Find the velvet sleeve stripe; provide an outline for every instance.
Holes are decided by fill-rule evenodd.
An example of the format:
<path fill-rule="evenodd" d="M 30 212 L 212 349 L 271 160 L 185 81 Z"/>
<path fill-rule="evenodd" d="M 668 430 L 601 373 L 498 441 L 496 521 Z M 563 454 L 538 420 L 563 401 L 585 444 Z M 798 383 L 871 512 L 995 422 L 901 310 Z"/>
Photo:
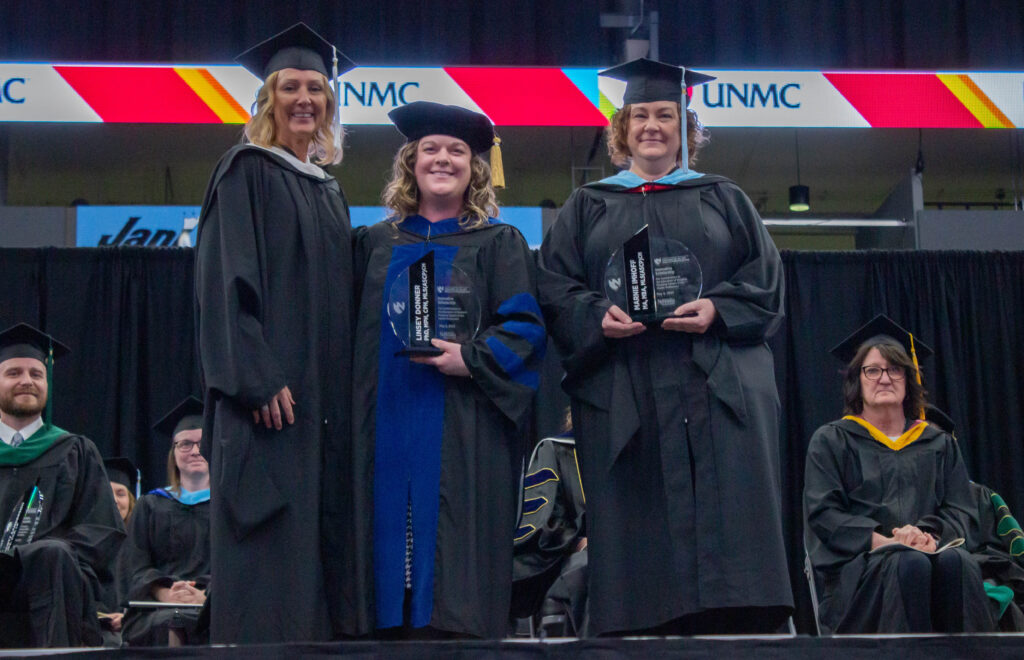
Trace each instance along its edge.
<path fill-rule="evenodd" d="M 535 389 L 539 387 L 539 375 L 537 371 L 527 366 L 522 358 L 517 353 L 507 346 L 497 337 L 491 336 L 484 341 L 499 367 L 504 371 L 513 382 Z"/>
<path fill-rule="evenodd" d="M 523 503 L 522 513 L 524 516 L 533 514 L 541 510 L 548 502 L 548 498 L 543 497 L 526 499 Z"/>
<path fill-rule="evenodd" d="M 519 336 L 528 341 L 532 348 L 534 357 L 539 360 L 545 355 L 547 343 L 546 340 L 546 333 L 544 327 L 538 324 L 518 321 L 506 321 L 499 326 L 505 331 Z"/>
<path fill-rule="evenodd" d="M 524 490 L 528 489 L 553 481 L 559 481 L 559 477 L 557 473 L 550 468 L 543 468 L 524 477 Z"/>
<path fill-rule="evenodd" d="M 514 295 L 502 303 L 498 308 L 497 313 L 504 316 L 509 317 L 521 314 L 526 314 L 541 318 L 542 314 L 541 310 L 535 298 L 530 294 L 525 292 Z"/>

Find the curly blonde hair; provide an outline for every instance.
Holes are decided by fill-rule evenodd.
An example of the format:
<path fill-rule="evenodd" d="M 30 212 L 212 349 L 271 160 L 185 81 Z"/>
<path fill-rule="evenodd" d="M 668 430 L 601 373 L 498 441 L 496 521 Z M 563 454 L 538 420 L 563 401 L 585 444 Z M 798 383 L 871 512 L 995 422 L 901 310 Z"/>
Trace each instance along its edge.
<path fill-rule="evenodd" d="M 613 116 L 605 131 L 609 157 L 616 166 L 626 168 L 630 167 L 632 156 L 627 143 L 631 107 L 628 103 L 618 110 Z M 687 131 L 688 167 L 692 167 L 697 161 L 697 154 L 710 140 L 708 133 L 699 120 L 696 112 L 691 109 L 686 109 L 687 125 Z M 677 116 L 681 116 L 682 105 L 676 102 Z M 677 162 L 681 155 L 681 150 L 677 157 Z"/>
<path fill-rule="evenodd" d="M 388 222 L 397 223 L 419 212 L 419 192 L 415 172 L 419 140 L 408 141 L 397 153 L 393 163 L 391 177 L 382 194 L 383 205 L 390 210 Z M 490 217 L 496 217 L 499 213 L 495 191 L 491 183 L 491 170 L 487 162 L 475 152 L 471 159 L 471 171 L 470 180 L 463 197 L 463 205 L 460 215 L 460 225 L 465 229 L 472 229 L 487 225 Z"/>
<path fill-rule="evenodd" d="M 275 91 L 280 72 L 276 71 L 269 74 L 258 92 L 252 115 L 244 129 L 245 136 L 250 143 L 266 148 L 277 145 L 277 129 L 273 114 L 276 101 Z M 336 148 L 332 120 L 337 110 L 337 102 L 333 88 L 326 77 L 321 74 L 320 77 L 324 87 L 327 103 L 323 119 L 310 144 L 308 156 L 315 163 L 322 166 L 340 163 L 343 156 L 343 150 L 340 143 Z"/>

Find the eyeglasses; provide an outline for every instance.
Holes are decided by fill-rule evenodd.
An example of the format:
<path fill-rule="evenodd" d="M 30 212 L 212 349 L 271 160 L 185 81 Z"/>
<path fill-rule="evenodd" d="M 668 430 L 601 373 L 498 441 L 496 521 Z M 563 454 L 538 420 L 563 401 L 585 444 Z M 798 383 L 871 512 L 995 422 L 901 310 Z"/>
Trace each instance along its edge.
<path fill-rule="evenodd" d="M 895 365 L 885 368 L 874 366 L 864 366 L 861 370 L 865 377 L 872 381 L 876 381 L 880 379 L 883 372 L 887 373 L 891 380 L 896 381 L 904 379 L 905 375 L 905 368 L 902 366 Z"/>
<path fill-rule="evenodd" d="M 176 451 L 187 454 L 192 453 L 192 451 L 200 446 L 200 441 L 190 441 L 184 440 L 174 442 L 174 447 Z"/>

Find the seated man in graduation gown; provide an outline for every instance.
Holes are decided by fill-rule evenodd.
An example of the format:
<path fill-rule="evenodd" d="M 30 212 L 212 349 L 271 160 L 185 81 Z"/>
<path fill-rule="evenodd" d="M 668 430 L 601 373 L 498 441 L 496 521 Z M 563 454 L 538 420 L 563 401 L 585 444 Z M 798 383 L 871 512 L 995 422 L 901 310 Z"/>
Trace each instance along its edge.
<path fill-rule="evenodd" d="M 129 607 L 124 620 L 123 639 L 131 646 L 160 646 L 169 644 L 169 631 L 175 631 L 176 640 L 185 643 L 203 643 L 206 639 L 196 634 L 200 608 L 191 606 L 202 605 L 206 599 L 206 589 L 210 579 L 210 472 L 208 463 L 199 452 L 203 409 L 202 403 L 192 396 L 180 403 L 153 427 L 170 442 L 167 466 L 168 486 L 151 491 L 139 499 L 134 510 L 119 563 L 120 583 L 126 585 L 125 601 L 155 601 L 166 605 L 162 607 Z"/>
<path fill-rule="evenodd" d="M 125 533 L 98 450 L 89 439 L 53 426 L 45 412 L 50 388 L 48 372 L 54 358 L 67 352 L 67 348 L 31 326 L 20 324 L 0 333 L 0 520 L 5 526 L 0 542 L 0 646 L 68 647 L 101 644 L 96 602 L 102 582 L 110 579 L 110 570 Z"/>

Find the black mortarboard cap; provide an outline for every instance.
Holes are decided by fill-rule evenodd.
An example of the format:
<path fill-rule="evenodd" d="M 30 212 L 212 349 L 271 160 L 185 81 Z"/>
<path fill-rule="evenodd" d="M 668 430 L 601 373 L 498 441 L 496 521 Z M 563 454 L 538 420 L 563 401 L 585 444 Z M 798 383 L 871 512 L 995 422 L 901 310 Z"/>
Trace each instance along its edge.
<path fill-rule="evenodd" d="M 337 54 L 339 75 L 355 67 L 354 63 L 322 37 L 306 25 L 300 22 L 249 49 L 235 58 L 242 66 L 262 80 L 274 72 L 287 68 L 317 71 L 331 80 L 332 58 Z"/>
<path fill-rule="evenodd" d="M 26 323 L 20 323 L 3 331 L 0 335 L 0 362 L 14 358 L 33 358 L 45 363 L 52 349 L 54 360 L 70 352 L 69 348 L 49 335 Z"/>
<path fill-rule="evenodd" d="M 131 493 L 135 494 L 138 475 L 137 467 L 127 457 L 115 457 L 104 459 L 104 463 L 109 481 L 121 484 L 127 487 Z"/>
<path fill-rule="evenodd" d="M 707 83 L 716 78 L 711 76 L 677 66 L 645 58 L 638 58 L 617 66 L 600 71 L 598 75 L 605 76 L 627 82 L 623 100 L 624 104 L 644 103 L 660 101 L 680 101 L 683 87 L 690 88 Z"/>
<path fill-rule="evenodd" d="M 429 135 L 446 135 L 455 137 L 466 142 L 474 153 L 482 153 L 491 147 L 495 139 L 493 126 L 485 115 L 459 106 L 423 101 L 417 101 L 393 109 L 388 114 L 398 130 L 410 141 L 416 140 Z"/>
<path fill-rule="evenodd" d="M 925 359 L 933 354 L 933 350 L 929 346 L 884 314 L 879 314 L 830 350 L 830 353 L 845 363 L 849 363 L 857 352 L 861 345 L 870 340 L 881 337 L 887 338 L 892 342 L 902 345 L 908 354 L 917 362 Z"/>
<path fill-rule="evenodd" d="M 925 419 L 942 430 L 952 435 L 955 431 L 955 424 L 950 416 L 937 407 L 931 404 L 925 404 Z"/>
<path fill-rule="evenodd" d="M 158 432 L 168 436 L 172 439 L 180 432 L 184 430 L 202 429 L 203 405 L 196 397 L 189 396 L 179 403 L 152 427 Z"/>

